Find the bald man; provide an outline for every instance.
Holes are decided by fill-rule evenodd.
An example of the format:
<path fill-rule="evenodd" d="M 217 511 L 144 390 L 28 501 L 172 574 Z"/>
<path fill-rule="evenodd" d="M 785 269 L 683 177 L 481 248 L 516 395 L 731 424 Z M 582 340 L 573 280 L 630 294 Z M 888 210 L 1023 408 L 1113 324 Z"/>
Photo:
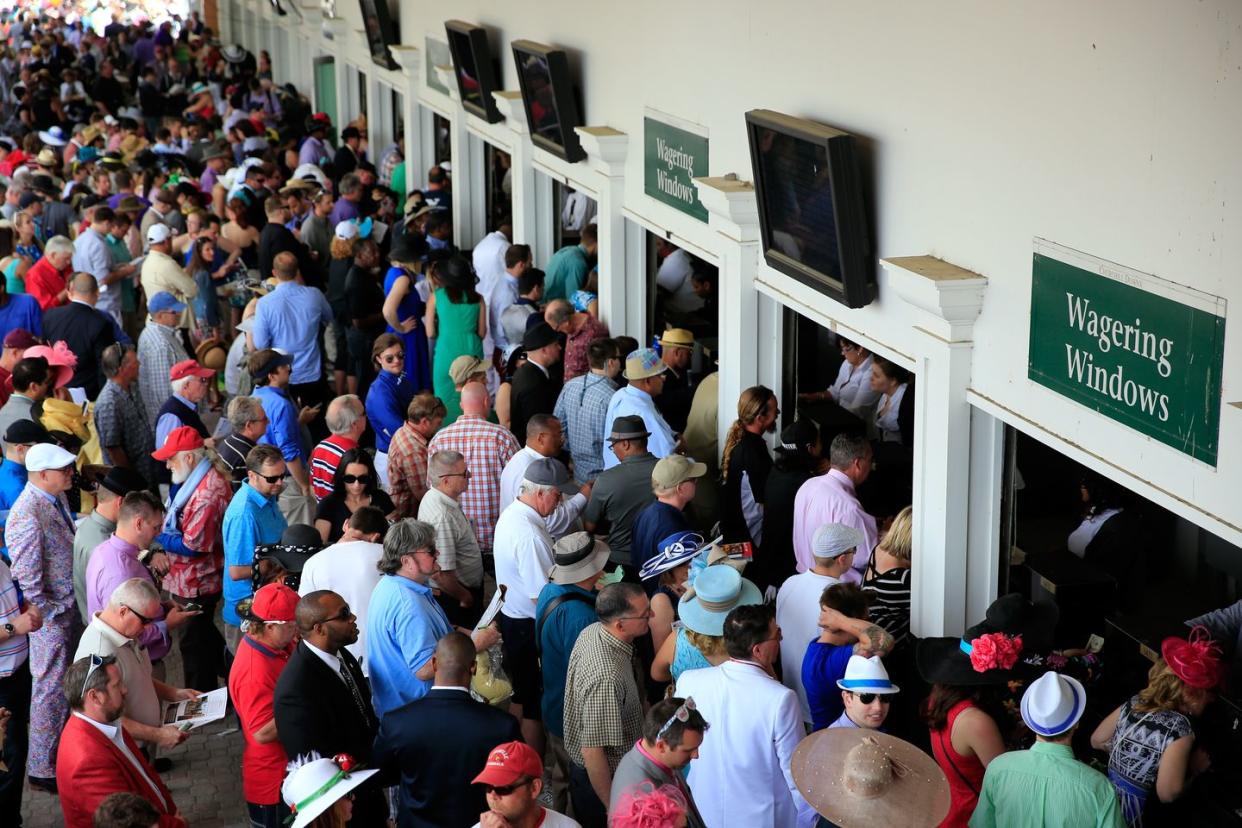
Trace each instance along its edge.
<path fill-rule="evenodd" d="M 119 327 L 111 315 L 99 310 L 95 307 L 100 295 L 96 277 L 89 273 L 79 272 L 72 275 L 67 284 L 69 303 L 50 309 L 44 313 L 44 335 L 50 342 L 64 340 L 77 358 L 77 364 L 69 386 L 83 388 L 88 398 L 94 400 L 103 386 L 104 378 L 100 369 L 100 361 L 104 351 L 118 340 Z M 127 344 L 129 340 L 121 334 Z"/>
<path fill-rule="evenodd" d="M 520 728 L 514 716 L 471 698 L 468 691 L 475 664 L 476 649 L 469 636 L 455 631 L 440 638 L 433 655 L 434 684 L 424 697 L 388 712 L 383 718 L 375 743 L 374 764 L 398 766 L 401 774 L 401 814 L 412 814 L 419 825 L 468 825 L 487 809 L 482 786 L 470 784 L 495 745 L 521 740 Z"/>

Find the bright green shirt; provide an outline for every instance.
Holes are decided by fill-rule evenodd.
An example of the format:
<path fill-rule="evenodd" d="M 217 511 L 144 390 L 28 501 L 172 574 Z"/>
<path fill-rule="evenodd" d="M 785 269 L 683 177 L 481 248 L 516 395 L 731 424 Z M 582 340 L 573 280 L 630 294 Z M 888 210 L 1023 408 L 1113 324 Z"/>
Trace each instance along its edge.
<path fill-rule="evenodd" d="M 1046 826 L 1073 826 L 1077 828 L 1126 828 L 1116 792 L 1107 777 L 1075 759 L 1070 746 L 1047 742 L 1037 742 L 1028 750 L 1008 752 L 998 756 L 988 765 L 978 803 L 969 824 L 971 828 L 1042 828 Z"/>
<path fill-rule="evenodd" d="M 543 298 L 545 302 L 555 299 L 567 299 L 580 289 L 586 281 L 590 268 L 586 248 L 579 244 L 563 247 L 552 256 L 547 266 L 545 274 Z"/>

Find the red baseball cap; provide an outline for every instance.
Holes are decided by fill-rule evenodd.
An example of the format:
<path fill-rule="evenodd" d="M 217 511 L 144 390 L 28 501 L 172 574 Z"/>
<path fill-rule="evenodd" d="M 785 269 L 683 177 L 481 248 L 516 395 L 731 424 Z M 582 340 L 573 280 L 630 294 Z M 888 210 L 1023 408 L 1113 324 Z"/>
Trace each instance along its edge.
<path fill-rule="evenodd" d="M 543 768 L 541 759 L 536 751 L 525 743 L 516 741 L 499 745 L 491 751 L 484 769 L 471 783 L 498 786 L 507 786 L 524 777 L 532 778 L 542 778 Z"/>
<path fill-rule="evenodd" d="M 293 622 L 295 618 L 295 611 L 300 595 L 284 583 L 274 582 L 262 587 L 256 592 L 250 607 L 250 616 L 266 623 L 280 622 L 285 623 Z"/>
<path fill-rule="evenodd" d="M 179 452 L 202 448 L 204 444 L 203 438 L 192 426 L 181 426 L 170 432 L 163 446 L 151 455 L 155 460 L 166 461 Z"/>
<path fill-rule="evenodd" d="M 186 377 L 195 376 L 206 379 L 214 375 L 214 370 L 201 366 L 196 360 L 188 359 L 177 363 L 170 369 L 170 381 L 174 381 L 186 378 Z"/>

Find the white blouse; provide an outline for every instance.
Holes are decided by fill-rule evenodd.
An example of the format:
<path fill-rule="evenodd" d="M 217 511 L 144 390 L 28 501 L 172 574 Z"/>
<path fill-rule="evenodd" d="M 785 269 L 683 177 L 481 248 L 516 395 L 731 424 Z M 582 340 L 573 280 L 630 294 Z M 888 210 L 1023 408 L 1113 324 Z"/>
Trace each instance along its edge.
<path fill-rule="evenodd" d="M 870 382 L 873 360 L 873 356 L 869 354 L 858 366 L 852 366 L 847 360 L 842 362 L 836 382 L 829 388 L 832 398 L 842 407 L 861 418 L 866 419 L 869 412 L 873 410 L 880 397 L 880 393 L 871 389 Z"/>
<path fill-rule="evenodd" d="M 876 410 L 873 422 L 880 440 L 884 442 L 902 442 L 902 437 L 898 420 L 901 403 L 909 384 L 902 384 L 890 395 L 885 397 Z"/>

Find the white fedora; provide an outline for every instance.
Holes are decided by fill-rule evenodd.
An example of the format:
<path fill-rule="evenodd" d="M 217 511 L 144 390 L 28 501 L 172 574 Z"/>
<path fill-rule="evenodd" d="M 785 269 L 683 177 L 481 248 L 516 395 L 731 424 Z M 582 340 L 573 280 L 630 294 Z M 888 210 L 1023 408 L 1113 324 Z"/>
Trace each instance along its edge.
<path fill-rule="evenodd" d="M 856 654 L 850 656 L 843 679 L 837 680 L 837 685 L 840 689 L 857 693 L 895 694 L 901 689 L 892 683 L 879 656 L 866 657 Z"/>
<path fill-rule="evenodd" d="M 1073 728 L 1082 716 L 1085 709 L 1086 694 L 1082 684 L 1074 678 L 1051 671 L 1042 675 L 1027 688 L 1021 700 L 1021 712 L 1024 721 L 1031 730 L 1040 735 L 1051 738 L 1065 733 Z"/>

